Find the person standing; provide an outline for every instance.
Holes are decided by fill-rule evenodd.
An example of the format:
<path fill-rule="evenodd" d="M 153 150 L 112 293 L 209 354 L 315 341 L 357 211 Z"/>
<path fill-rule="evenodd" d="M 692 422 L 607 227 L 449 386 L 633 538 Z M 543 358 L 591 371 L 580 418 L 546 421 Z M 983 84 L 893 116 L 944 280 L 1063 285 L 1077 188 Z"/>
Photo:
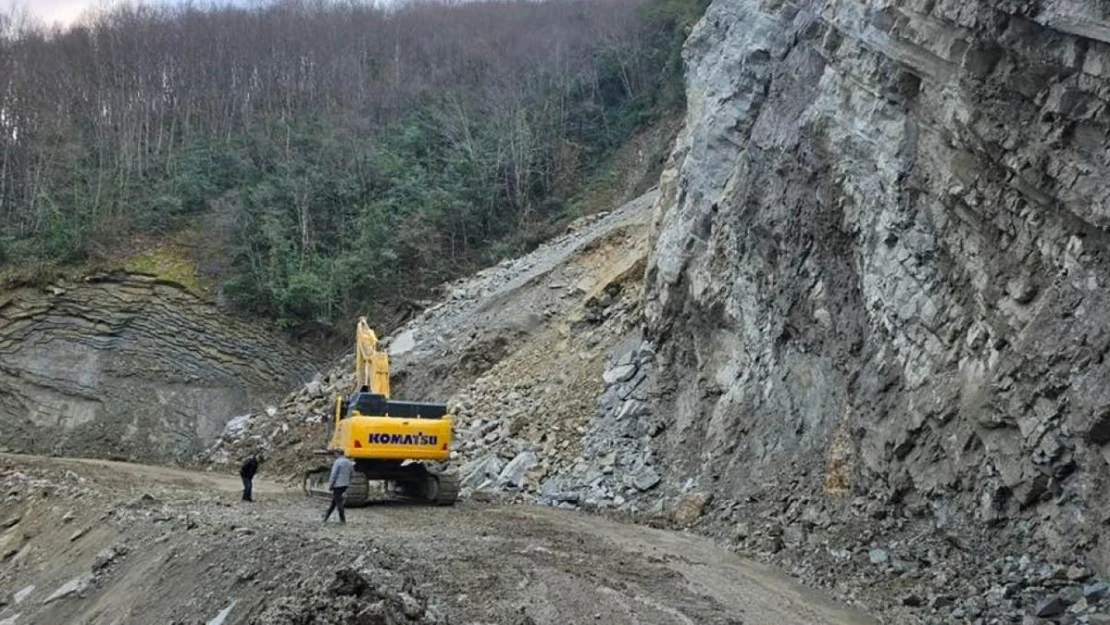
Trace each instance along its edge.
<path fill-rule="evenodd" d="M 323 520 L 326 523 L 332 512 L 338 509 L 339 521 L 345 525 L 344 496 L 350 482 L 355 463 L 340 452 L 336 452 L 337 456 L 332 466 L 329 481 L 329 485 L 332 495 L 331 502 Z"/>
<path fill-rule="evenodd" d="M 240 474 L 243 484 L 243 491 L 242 500 L 249 502 L 253 501 L 252 494 L 253 479 L 258 470 L 259 460 L 255 455 L 250 455 L 242 465 L 240 469 Z"/>

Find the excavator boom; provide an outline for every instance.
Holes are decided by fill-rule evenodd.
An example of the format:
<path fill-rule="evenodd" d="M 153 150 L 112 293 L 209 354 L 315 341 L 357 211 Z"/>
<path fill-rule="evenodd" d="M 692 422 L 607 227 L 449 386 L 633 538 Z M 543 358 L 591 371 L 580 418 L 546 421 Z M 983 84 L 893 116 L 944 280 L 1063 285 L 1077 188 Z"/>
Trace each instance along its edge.
<path fill-rule="evenodd" d="M 378 349 L 378 339 L 375 332 L 371 329 L 365 317 L 360 317 L 356 329 L 356 356 L 355 360 L 356 388 L 368 388 L 371 393 L 390 398 L 390 381 L 388 352 Z"/>

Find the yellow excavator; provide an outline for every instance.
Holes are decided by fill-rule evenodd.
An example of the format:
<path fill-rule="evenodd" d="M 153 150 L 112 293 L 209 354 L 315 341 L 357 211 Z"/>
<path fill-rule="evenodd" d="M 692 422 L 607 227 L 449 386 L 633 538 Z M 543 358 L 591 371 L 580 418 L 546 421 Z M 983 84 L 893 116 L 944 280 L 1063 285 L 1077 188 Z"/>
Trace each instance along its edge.
<path fill-rule="evenodd" d="M 359 319 L 356 329 L 355 377 L 353 391 L 348 397 L 336 396 L 333 420 L 333 432 L 326 450 L 315 452 L 321 455 L 341 452 L 354 461 L 356 467 L 346 494 L 346 505 L 356 507 L 373 501 L 370 490 L 370 482 L 382 482 L 386 500 L 406 500 L 453 506 L 458 493 L 458 476 L 434 465 L 445 465 L 450 457 L 454 418 L 443 404 L 396 401 L 390 398 L 389 354 L 379 348 L 377 337 L 364 317 Z M 304 490 L 309 496 L 331 498 L 328 486 L 331 466 L 322 466 L 305 473 Z"/>

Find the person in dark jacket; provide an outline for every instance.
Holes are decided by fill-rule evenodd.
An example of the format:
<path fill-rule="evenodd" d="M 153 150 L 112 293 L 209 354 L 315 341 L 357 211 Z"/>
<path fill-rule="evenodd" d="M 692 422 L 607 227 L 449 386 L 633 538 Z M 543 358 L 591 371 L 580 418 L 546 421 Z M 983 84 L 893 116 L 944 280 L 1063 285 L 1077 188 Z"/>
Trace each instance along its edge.
<path fill-rule="evenodd" d="M 253 501 L 252 496 L 252 482 L 254 477 L 257 472 L 259 464 L 259 459 L 254 455 L 250 455 L 242 465 L 240 469 L 240 474 L 243 484 L 243 493 L 242 500 L 248 502 Z"/>

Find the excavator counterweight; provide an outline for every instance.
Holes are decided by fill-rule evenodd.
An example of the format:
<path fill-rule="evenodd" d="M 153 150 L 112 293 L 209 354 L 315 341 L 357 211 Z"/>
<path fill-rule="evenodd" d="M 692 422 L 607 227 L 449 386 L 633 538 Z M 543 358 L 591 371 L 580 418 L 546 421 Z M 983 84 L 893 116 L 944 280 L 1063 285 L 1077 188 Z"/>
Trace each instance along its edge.
<path fill-rule="evenodd" d="M 364 318 L 360 318 L 356 328 L 354 391 L 347 397 L 336 397 L 331 438 L 325 453 L 341 452 L 355 462 L 355 472 L 346 494 L 348 506 L 364 505 L 372 501 L 370 482 L 381 482 L 387 499 L 400 499 L 444 505 L 454 505 L 458 491 L 457 475 L 443 470 L 442 466 L 449 460 L 454 418 L 443 404 L 400 401 L 390 399 L 389 355 L 378 347 L 378 338 Z M 310 496 L 331 497 L 327 484 L 331 468 L 321 467 L 305 473 L 304 489 Z"/>

